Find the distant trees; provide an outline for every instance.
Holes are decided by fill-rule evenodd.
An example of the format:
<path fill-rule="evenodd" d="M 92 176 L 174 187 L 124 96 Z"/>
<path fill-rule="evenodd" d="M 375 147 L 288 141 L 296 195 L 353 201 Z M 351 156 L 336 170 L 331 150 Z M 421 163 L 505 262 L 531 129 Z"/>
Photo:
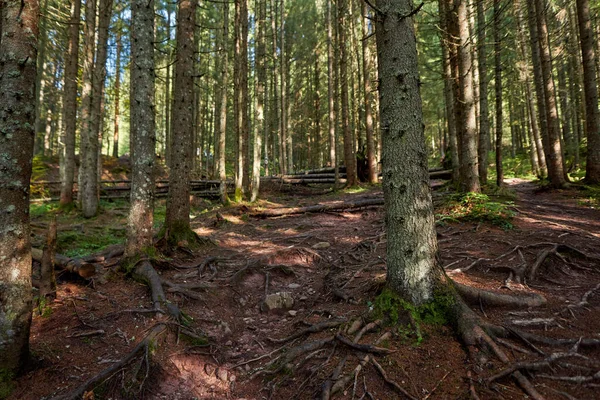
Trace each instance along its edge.
<path fill-rule="evenodd" d="M 34 0 L 25 2 L 0 1 L 0 278 L 0 393 L 10 392 L 11 380 L 29 358 L 29 333 L 32 313 L 31 258 L 29 215 L 29 186 L 32 169 L 32 157 L 34 145 L 36 111 L 35 106 L 36 67 L 39 13 L 39 2 Z"/>

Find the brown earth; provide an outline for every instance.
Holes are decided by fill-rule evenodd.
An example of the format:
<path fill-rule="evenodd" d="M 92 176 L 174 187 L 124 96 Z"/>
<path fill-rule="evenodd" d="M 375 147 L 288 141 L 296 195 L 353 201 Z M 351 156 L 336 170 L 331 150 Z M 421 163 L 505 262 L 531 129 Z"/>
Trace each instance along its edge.
<path fill-rule="evenodd" d="M 333 341 L 285 360 L 296 347 L 338 334 L 353 339 L 345 330 L 357 320 L 373 321 L 372 306 L 385 280 L 385 233 L 382 207 L 257 220 L 249 215 L 254 206 L 236 206 L 204 213 L 192 221 L 197 234 L 211 238 L 218 244 L 193 253 L 177 252 L 155 265 L 162 277 L 178 283 L 206 282 L 212 286 L 191 299 L 178 293 L 168 295 L 191 319 L 191 328 L 207 336 L 208 343 L 178 335 L 178 325 L 162 334 L 147 357 L 139 357 L 95 391 L 96 398 L 195 399 L 320 399 L 323 386 L 347 355 L 342 374 L 351 374 L 364 354 L 374 357 L 394 382 L 418 399 L 471 399 L 469 371 L 473 371 L 473 386 L 482 399 L 522 399 L 526 396 L 511 378 L 505 377 L 486 385 L 485 379 L 507 367 L 490 355 L 484 355 L 485 360 L 474 366 L 450 327 L 420 324 L 423 340 L 419 340 L 409 320 L 394 327 L 381 327 L 365 334 L 359 343 L 372 344 L 386 331 L 392 336 L 378 345 L 394 351 L 389 355 L 371 355 Z M 600 256 L 600 211 L 581 204 L 576 190 L 540 192 L 535 184 L 515 178 L 506 182 L 517 194 L 514 228 L 507 230 L 485 223 L 448 223 L 438 225 L 441 261 L 455 281 L 504 293 L 537 292 L 547 297 L 547 305 L 534 309 L 493 308 L 480 303 L 474 311 L 498 325 L 515 326 L 539 318 L 546 322 L 522 328 L 552 338 L 600 338 L 600 264 L 597 259 L 584 259 L 568 252 L 546 260 L 534 282 L 508 283 L 505 267 L 534 262 L 541 251 L 549 249 L 553 243 L 566 244 L 590 255 Z M 149 289 L 117 271 L 90 282 L 62 276 L 57 299 L 43 316 L 34 316 L 30 347 L 36 361 L 19 381 L 10 399 L 42 399 L 66 393 L 125 356 L 163 316 L 118 311 L 150 308 Z M 545 399 L 600 399 L 599 377 L 577 383 L 566 381 L 565 376 L 589 377 L 600 371 L 600 353 L 597 348 L 581 348 L 577 357 L 527 375 Z M 382 196 L 377 186 L 360 193 L 330 194 L 318 189 L 294 188 L 294 192 L 267 191 L 260 207 L 300 206 Z M 371 398 L 380 399 L 405 398 L 383 380 L 370 362 L 344 386 L 337 399 Z M 503 347 L 513 361 L 537 361 L 554 352 L 570 349 L 530 344 L 515 338 Z M 264 313 L 260 306 L 266 295 L 286 291 L 294 298 L 293 312 Z M 339 320 L 347 321 L 342 325 L 282 343 L 271 340 L 285 338 L 314 324 Z M 114 214 L 98 218 L 93 224 L 116 224 Z M 209 257 L 216 257 L 200 275 L 197 266 Z M 496 258 L 521 245 L 523 261 L 517 251 L 501 258 Z M 585 293 L 596 287 L 587 297 L 587 303 L 577 307 Z M 96 330 L 97 335 L 75 337 Z"/>

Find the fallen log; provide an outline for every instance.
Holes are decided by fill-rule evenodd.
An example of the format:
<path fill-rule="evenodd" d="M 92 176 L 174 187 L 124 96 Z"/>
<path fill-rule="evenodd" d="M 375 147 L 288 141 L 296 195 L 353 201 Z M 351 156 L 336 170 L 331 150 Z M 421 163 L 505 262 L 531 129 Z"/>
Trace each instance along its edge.
<path fill-rule="evenodd" d="M 266 210 L 260 212 L 256 212 L 250 215 L 256 218 L 265 218 L 283 216 L 298 214 L 347 210 L 365 207 L 380 206 L 384 204 L 384 198 L 372 198 L 370 199 L 365 199 L 347 202 L 331 204 L 320 204 L 303 207 L 281 208 Z"/>
<path fill-rule="evenodd" d="M 87 262 L 83 259 L 79 258 L 70 258 L 59 254 L 55 254 L 54 259 L 54 266 L 60 269 L 77 274 L 83 278 L 89 278 L 95 275 L 96 271 L 96 267 L 92 264 Z M 43 259 L 43 250 L 34 248 L 32 248 L 32 258 L 36 261 L 42 263 Z"/>

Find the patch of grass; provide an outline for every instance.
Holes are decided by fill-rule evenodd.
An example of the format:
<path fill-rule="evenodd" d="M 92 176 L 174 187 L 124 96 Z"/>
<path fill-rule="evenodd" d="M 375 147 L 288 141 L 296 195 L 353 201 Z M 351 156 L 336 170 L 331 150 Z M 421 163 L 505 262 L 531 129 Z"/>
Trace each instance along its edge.
<path fill-rule="evenodd" d="M 85 233 L 78 231 L 71 231 L 59 232 L 57 243 L 57 252 L 69 257 L 81 257 L 101 251 L 108 246 L 123 243 L 126 234 L 125 230 L 116 230 L 106 227 L 99 229 L 94 229 L 94 231 Z"/>
<path fill-rule="evenodd" d="M 348 187 L 343 189 L 342 193 L 353 194 L 363 193 L 366 192 L 368 189 L 366 187 L 359 185 L 355 185 L 357 186 Z"/>
<path fill-rule="evenodd" d="M 33 218 L 46 216 L 44 215 L 54 213 L 59 209 L 59 204 L 55 202 L 49 202 L 45 203 L 30 203 L 30 216 Z"/>
<path fill-rule="evenodd" d="M 489 222 L 506 230 L 512 229 L 514 227 L 511 221 L 516 214 L 511 208 L 514 202 L 510 201 L 501 202 L 499 201 L 491 201 L 487 194 L 477 193 L 469 193 L 465 194 L 458 194 L 451 196 L 448 203 L 436 217 L 438 223 L 444 223 L 448 221 L 456 222 L 461 221 Z"/>
<path fill-rule="evenodd" d="M 581 197 L 578 202 L 578 204 L 591 207 L 592 208 L 596 208 L 600 207 L 600 186 L 596 185 L 584 185 L 581 189 Z"/>
<path fill-rule="evenodd" d="M 505 178 L 520 178 L 532 180 L 537 179 L 532 170 L 529 155 L 521 152 L 514 157 L 504 157 L 502 162 L 504 175 Z M 490 159 L 489 165 L 488 176 L 488 180 L 495 182 L 497 176 L 496 174 L 495 159 Z"/>
<path fill-rule="evenodd" d="M 0 368 L 0 399 L 4 399 L 8 398 L 14 389 L 14 373 L 6 368 Z"/>

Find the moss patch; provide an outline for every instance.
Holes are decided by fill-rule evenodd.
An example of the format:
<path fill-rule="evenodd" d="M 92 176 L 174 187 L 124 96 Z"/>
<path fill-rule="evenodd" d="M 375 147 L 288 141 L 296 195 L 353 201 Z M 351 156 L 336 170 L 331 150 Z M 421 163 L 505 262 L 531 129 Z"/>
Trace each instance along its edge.
<path fill-rule="evenodd" d="M 0 368 L 0 399 L 7 399 L 14 389 L 14 376 L 15 376 L 13 372 L 5 368 Z"/>
<path fill-rule="evenodd" d="M 507 194 L 492 195 L 498 197 L 498 201 L 492 201 L 487 194 L 470 192 L 465 194 L 457 194 L 451 197 L 446 206 L 442 208 L 441 212 L 436 215 L 436 219 L 438 223 L 465 221 L 478 222 L 487 222 L 502 228 L 508 230 L 513 228 L 512 219 L 517 213 L 510 207 L 514 206 L 512 201 L 503 201 Z"/>

